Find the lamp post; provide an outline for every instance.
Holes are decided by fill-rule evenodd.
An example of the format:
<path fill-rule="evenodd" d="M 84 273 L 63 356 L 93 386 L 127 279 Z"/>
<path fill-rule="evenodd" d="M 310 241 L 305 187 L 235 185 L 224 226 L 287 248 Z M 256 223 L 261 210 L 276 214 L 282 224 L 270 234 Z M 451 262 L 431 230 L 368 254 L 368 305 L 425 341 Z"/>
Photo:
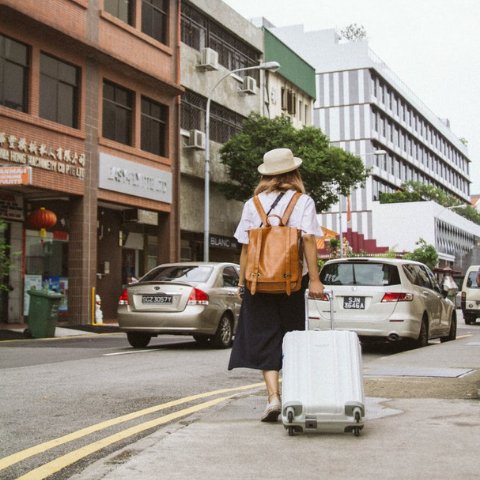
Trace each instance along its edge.
<path fill-rule="evenodd" d="M 342 208 L 341 204 L 342 196 L 341 194 L 339 197 L 339 228 L 340 254 L 340 258 L 343 258 L 343 248 L 342 217 Z M 369 156 L 378 156 L 387 154 L 387 151 L 380 149 L 379 149 L 370 153 L 358 155 L 365 158 Z"/>
<path fill-rule="evenodd" d="M 213 92 L 222 81 L 233 74 L 246 71 L 255 70 L 262 70 L 275 71 L 280 68 L 280 64 L 275 61 L 270 61 L 255 66 L 239 68 L 228 72 L 219 79 L 211 89 L 207 98 L 205 125 L 205 155 L 204 178 L 204 253 L 203 258 L 205 262 L 209 262 L 209 245 L 210 223 L 209 221 L 210 185 L 210 109 Z"/>

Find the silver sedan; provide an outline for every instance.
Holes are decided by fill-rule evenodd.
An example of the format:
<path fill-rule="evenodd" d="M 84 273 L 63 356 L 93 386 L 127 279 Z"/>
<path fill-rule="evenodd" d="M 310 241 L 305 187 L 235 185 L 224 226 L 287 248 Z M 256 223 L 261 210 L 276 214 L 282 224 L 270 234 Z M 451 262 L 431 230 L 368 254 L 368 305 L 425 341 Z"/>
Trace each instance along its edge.
<path fill-rule="evenodd" d="M 198 343 L 218 348 L 227 348 L 231 346 L 237 323 L 241 302 L 237 292 L 239 268 L 238 264 L 223 262 L 181 262 L 160 265 L 151 270 L 138 281 L 129 285 L 120 296 L 118 308 L 118 322 L 121 329 L 126 332 L 129 343 L 136 348 L 146 347 L 153 336 L 164 334 L 192 335 Z"/>

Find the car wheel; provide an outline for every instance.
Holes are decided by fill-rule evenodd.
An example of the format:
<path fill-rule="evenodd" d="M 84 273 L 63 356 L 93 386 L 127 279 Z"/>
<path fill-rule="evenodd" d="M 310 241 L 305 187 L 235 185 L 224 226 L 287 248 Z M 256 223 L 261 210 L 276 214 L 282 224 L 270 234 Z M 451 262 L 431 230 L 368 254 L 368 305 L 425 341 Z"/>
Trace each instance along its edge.
<path fill-rule="evenodd" d="M 422 319 L 422 321 L 419 335 L 417 340 L 416 343 L 417 348 L 421 348 L 427 346 L 428 344 L 428 331 L 427 320 L 424 315 Z"/>
<path fill-rule="evenodd" d="M 216 333 L 212 336 L 211 341 L 212 345 L 216 348 L 228 348 L 232 346 L 233 340 L 233 323 L 228 315 L 224 314 L 220 319 Z"/>
<path fill-rule="evenodd" d="M 470 325 L 475 323 L 476 319 L 476 318 L 469 315 L 465 315 L 464 318 L 464 320 L 465 324 Z"/>
<path fill-rule="evenodd" d="M 151 335 L 143 333 L 135 332 L 128 332 L 127 335 L 127 339 L 130 345 L 135 348 L 144 348 L 149 344 L 151 337 Z"/>
<path fill-rule="evenodd" d="M 456 339 L 456 335 L 457 325 L 456 316 L 452 315 L 450 329 L 449 331 L 449 335 L 445 337 L 441 337 L 440 340 L 442 343 L 447 341 L 451 341 Z"/>

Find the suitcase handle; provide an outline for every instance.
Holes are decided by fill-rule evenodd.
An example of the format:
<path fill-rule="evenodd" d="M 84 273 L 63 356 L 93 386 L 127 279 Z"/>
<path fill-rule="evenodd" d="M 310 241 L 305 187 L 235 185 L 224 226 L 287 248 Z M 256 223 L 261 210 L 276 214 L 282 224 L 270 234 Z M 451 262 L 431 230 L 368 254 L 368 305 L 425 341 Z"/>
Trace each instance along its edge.
<path fill-rule="evenodd" d="M 334 330 L 334 304 L 333 300 L 334 298 L 334 294 L 333 289 L 325 293 L 328 296 L 330 308 L 330 326 L 331 330 Z M 308 331 L 309 329 L 309 305 L 308 301 L 310 297 L 309 296 L 309 289 L 305 289 L 305 330 Z M 321 315 L 320 310 L 319 311 L 317 300 L 313 298 L 310 298 L 314 301 L 320 319 Z"/>

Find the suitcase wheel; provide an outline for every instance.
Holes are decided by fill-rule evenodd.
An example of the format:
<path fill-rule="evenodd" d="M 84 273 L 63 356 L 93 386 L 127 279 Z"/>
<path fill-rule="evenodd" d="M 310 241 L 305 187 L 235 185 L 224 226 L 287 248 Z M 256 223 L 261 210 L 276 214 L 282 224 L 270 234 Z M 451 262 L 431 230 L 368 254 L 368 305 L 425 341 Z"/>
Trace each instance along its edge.
<path fill-rule="evenodd" d="M 290 423 L 292 423 L 294 418 L 294 414 L 293 409 L 289 408 L 288 411 L 287 416 L 289 424 Z"/>
<path fill-rule="evenodd" d="M 355 411 L 355 419 L 357 423 L 360 423 L 361 419 L 361 414 L 359 410 L 357 408 Z M 352 431 L 355 436 L 358 437 L 360 434 L 361 427 L 357 426 L 358 427 L 353 427 Z"/>

